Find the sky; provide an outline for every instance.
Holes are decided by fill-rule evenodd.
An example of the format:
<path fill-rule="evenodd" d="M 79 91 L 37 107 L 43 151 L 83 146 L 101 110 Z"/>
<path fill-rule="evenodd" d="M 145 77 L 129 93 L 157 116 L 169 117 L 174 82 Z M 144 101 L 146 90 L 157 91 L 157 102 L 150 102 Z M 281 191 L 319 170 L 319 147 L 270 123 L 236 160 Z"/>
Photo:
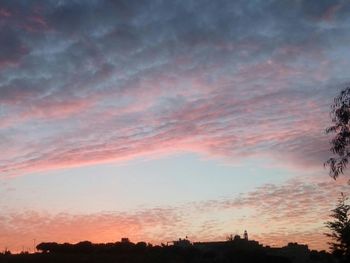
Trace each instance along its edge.
<path fill-rule="evenodd" d="M 325 224 L 340 192 L 349 192 L 346 175 L 334 182 L 322 164 L 330 157 L 329 137 L 324 131 L 330 124 L 329 110 L 334 97 L 349 84 L 348 70 L 350 66 L 350 4 L 346 1 L 259 0 L 215 1 L 206 0 L 166 1 L 98 1 L 56 0 L 38 1 L 0 0 L 0 249 L 33 251 L 33 244 L 44 241 L 73 242 L 88 240 L 95 242 L 113 242 L 127 236 L 134 242 L 143 240 L 157 244 L 188 236 L 191 241 L 224 240 L 230 234 L 242 234 L 246 228 L 250 238 L 267 245 L 281 246 L 291 242 L 307 243 L 312 249 L 328 249 Z"/>

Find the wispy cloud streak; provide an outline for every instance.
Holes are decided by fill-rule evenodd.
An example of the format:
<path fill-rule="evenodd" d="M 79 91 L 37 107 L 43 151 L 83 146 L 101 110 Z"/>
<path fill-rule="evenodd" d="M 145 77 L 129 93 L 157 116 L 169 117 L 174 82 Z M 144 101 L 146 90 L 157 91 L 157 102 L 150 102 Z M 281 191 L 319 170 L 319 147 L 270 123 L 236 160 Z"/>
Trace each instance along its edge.
<path fill-rule="evenodd" d="M 348 186 L 342 182 L 335 182 L 316 179 L 294 179 L 282 185 L 267 184 L 247 193 L 222 199 L 210 200 L 199 202 L 185 203 L 180 206 L 148 208 L 131 212 L 104 212 L 89 214 L 78 214 L 66 213 L 52 214 L 48 212 L 38 212 L 32 211 L 22 212 L 4 211 L 0 219 L 0 227 L 2 234 L 0 238 L 0 245 L 7 246 L 16 249 L 21 249 L 22 245 L 29 246 L 35 237 L 38 241 L 77 242 L 83 240 L 90 240 L 96 242 L 106 242 L 118 240 L 122 237 L 127 236 L 136 241 L 144 240 L 156 243 L 166 242 L 187 235 L 193 240 L 224 240 L 228 234 L 239 233 L 245 229 L 249 231 L 251 238 L 258 240 L 266 245 L 282 246 L 289 242 L 307 243 L 314 249 L 327 249 L 327 240 L 323 233 L 327 231 L 323 223 L 329 219 L 329 214 L 334 202 L 341 191 L 348 192 Z"/>
<path fill-rule="evenodd" d="M 344 77 L 350 56 L 346 51 L 349 40 L 347 11 L 350 7 L 342 2 L 318 3 L 317 8 L 309 1 L 294 2 L 262 1 L 252 6 L 243 1 L 224 1 L 214 2 L 192 1 L 179 3 L 151 2 L 137 5 L 122 1 L 91 1 L 87 3 L 67 1 L 38 3 L 3 1 L 0 11 L 0 30 L 4 40 L 0 44 L 0 142 L 3 149 L 0 154 L 0 171 L 2 175 L 15 175 L 45 170 L 123 160 L 160 151 L 172 152 L 189 151 L 231 160 L 250 155 L 269 155 L 283 163 L 309 167 L 318 165 L 325 159 L 328 146 L 323 130 L 328 121 L 328 104 L 341 86 L 348 81 Z"/>

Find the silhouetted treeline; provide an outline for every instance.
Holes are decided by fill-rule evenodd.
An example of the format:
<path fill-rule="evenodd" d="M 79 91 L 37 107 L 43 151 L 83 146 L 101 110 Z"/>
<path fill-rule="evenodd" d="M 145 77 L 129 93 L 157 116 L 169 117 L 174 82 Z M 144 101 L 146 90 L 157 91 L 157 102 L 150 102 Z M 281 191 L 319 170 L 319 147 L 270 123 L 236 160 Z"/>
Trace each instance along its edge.
<path fill-rule="evenodd" d="M 78 263 L 82 262 L 87 263 L 113 263 L 178 263 L 227 263 L 232 262 L 243 263 L 283 263 L 306 262 L 320 262 L 324 263 L 333 262 L 332 257 L 328 254 L 324 252 L 308 251 L 307 257 L 300 257 L 292 250 L 292 257 L 282 254 L 289 249 L 295 249 L 292 246 L 285 250 L 274 252 L 274 250 L 267 247 L 259 246 L 250 246 L 248 240 L 245 247 L 241 245 L 246 241 L 234 242 L 220 242 L 196 243 L 186 246 L 167 245 L 155 246 L 141 242 L 135 244 L 131 242 L 120 242 L 101 244 L 94 244 L 88 241 L 84 241 L 76 244 L 60 244 L 52 242 L 38 244 L 37 249 L 42 253 L 30 254 L 24 254 L 10 255 L 9 253 L 0 255 L 0 262 L 13 263 L 39 263 L 43 262 L 47 263 L 70 262 Z"/>

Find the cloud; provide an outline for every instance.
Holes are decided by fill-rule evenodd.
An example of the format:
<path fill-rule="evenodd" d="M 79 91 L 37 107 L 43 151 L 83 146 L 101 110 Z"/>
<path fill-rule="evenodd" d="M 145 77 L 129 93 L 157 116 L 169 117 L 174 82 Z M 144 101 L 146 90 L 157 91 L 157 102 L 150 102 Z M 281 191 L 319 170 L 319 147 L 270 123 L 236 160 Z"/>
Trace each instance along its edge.
<path fill-rule="evenodd" d="M 3 28 L 1 31 L 3 37 L 0 43 L 0 69 L 4 69 L 3 68 L 15 66 L 22 57 L 26 55 L 29 51 L 28 49 L 17 34 L 12 29 L 7 27 L 8 28 Z M 5 11 L 1 12 L 4 13 Z"/>
<path fill-rule="evenodd" d="M 348 53 L 344 52 L 339 56 L 338 51 L 346 49 L 349 38 L 347 18 L 342 15 L 349 7 L 344 3 L 321 3 L 316 9 L 307 1 L 300 2 L 258 1 L 256 5 L 250 5 L 243 1 L 235 1 L 170 3 L 164 2 L 137 4 L 121 1 L 92 1 L 88 3 L 77 1 L 50 1 L 40 4 L 4 1 L 1 13 L 0 31 L 6 36 L 1 44 L 3 52 L 0 56 L 0 100 L 1 104 L 0 138 L 6 138 L 4 144 L 9 146 L 0 155 L 0 172 L 4 175 L 18 175 L 35 171 L 118 161 L 158 152 L 190 151 L 231 161 L 248 156 L 269 156 L 290 167 L 309 168 L 321 167 L 328 154 L 328 139 L 323 132 L 329 121 L 328 110 L 333 97 L 347 82 L 345 69 L 348 65 Z M 325 25 L 324 18 L 331 19 L 331 24 Z"/>
<path fill-rule="evenodd" d="M 319 170 L 329 155 L 328 137 L 323 132 L 329 124 L 329 106 L 337 92 L 349 83 L 348 74 L 350 55 L 348 51 L 349 35 L 349 4 L 342 1 L 273 1 L 258 1 L 253 5 L 245 1 L 165 1 L 134 3 L 127 1 L 47 1 L 43 2 L 15 1 L 2 1 L 0 11 L 0 106 L 0 176 L 24 175 L 33 172 L 132 159 L 141 156 L 190 152 L 231 162 L 250 156 L 272 158 L 276 164 L 305 173 Z M 345 186 L 316 180 L 312 181 L 295 180 L 283 185 L 265 185 L 249 193 L 220 200 L 203 201 L 170 208 L 152 208 L 128 213 L 104 212 L 89 215 L 53 214 L 37 211 L 29 211 L 21 213 L 7 212 L 0 217 L 1 243 L 19 249 L 23 239 L 26 246 L 31 246 L 33 237 L 39 240 L 74 241 L 88 239 L 98 242 L 118 239 L 123 236 L 160 242 L 187 235 L 199 240 L 224 239 L 226 235 L 243 225 L 252 230 L 252 236 L 268 244 L 280 244 L 288 240 L 310 243 L 313 248 L 324 248 L 323 224 L 339 191 L 348 191 Z"/>
<path fill-rule="evenodd" d="M 329 241 L 323 233 L 327 231 L 324 225 L 325 221 L 330 220 L 329 214 L 331 209 L 335 206 L 335 202 L 341 191 L 348 193 L 348 185 L 343 182 L 313 178 L 300 178 L 291 180 L 281 185 L 269 184 L 261 186 L 250 192 L 221 199 L 208 200 L 186 203 L 177 206 L 146 208 L 139 210 L 124 212 L 109 211 L 89 214 L 78 214 L 61 212 L 57 214 L 41 211 L 33 211 L 15 212 L 5 208 L 0 219 L 0 227 L 2 234 L 0 241 L 0 245 L 9 247 L 14 250 L 21 249 L 23 245 L 29 247 L 35 237 L 37 241 L 76 242 L 83 240 L 90 240 L 94 242 L 108 242 L 118 240 L 122 237 L 128 236 L 133 242 L 142 240 L 155 243 L 167 242 L 186 235 L 193 241 L 214 240 L 224 240 L 228 234 L 243 232 L 247 228 L 251 239 L 257 240 L 266 245 L 282 246 L 289 242 L 307 243 L 313 249 L 328 249 L 327 241 Z"/>
<path fill-rule="evenodd" d="M 178 224 L 179 219 L 177 214 L 170 209 L 162 208 L 154 208 L 143 211 L 139 211 L 132 214 L 127 214 L 112 212 L 103 212 L 98 214 L 82 215 L 77 215 L 65 213 L 61 213 L 53 215 L 46 212 L 27 211 L 22 213 L 11 213 L 4 215 L 0 218 L 0 228 L 3 234 L 0 240 L 0 243 L 16 251 L 22 249 L 22 246 L 29 247 L 34 238 L 39 242 L 45 241 L 68 242 L 78 242 L 82 240 L 89 240 L 93 242 L 114 242 L 126 236 L 130 237 L 133 241 L 146 239 L 148 241 L 162 240 L 170 234 L 169 229 L 174 231 L 174 226 Z M 162 236 L 156 235 L 156 231 L 161 232 Z M 153 236 L 148 235 L 151 231 Z"/>

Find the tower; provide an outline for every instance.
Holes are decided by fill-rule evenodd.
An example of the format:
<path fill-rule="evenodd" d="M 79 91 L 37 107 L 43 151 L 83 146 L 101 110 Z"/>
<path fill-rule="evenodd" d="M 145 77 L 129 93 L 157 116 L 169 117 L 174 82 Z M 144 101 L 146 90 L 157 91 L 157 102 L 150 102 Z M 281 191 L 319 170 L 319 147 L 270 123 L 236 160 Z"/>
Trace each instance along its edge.
<path fill-rule="evenodd" d="M 244 239 L 247 240 L 248 240 L 248 234 L 246 229 L 244 232 Z"/>

